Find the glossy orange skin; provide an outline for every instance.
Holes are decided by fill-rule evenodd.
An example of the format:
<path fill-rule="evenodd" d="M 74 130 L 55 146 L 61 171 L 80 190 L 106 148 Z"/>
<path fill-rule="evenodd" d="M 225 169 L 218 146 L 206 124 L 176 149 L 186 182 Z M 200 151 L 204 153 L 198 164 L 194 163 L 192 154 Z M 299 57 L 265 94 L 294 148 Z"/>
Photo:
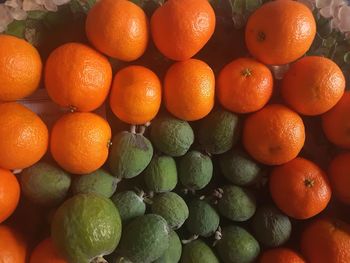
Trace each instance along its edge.
<path fill-rule="evenodd" d="M 338 200 L 346 204 L 350 204 L 350 190 L 349 192 L 350 184 L 350 152 L 348 152 L 336 155 L 329 165 L 329 176 L 331 183 L 333 191 Z"/>
<path fill-rule="evenodd" d="M 223 107 L 233 112 L 240 113 L 247 113 L 257 111 L 264 107 L 271 97 L 273 90 L 273 77 L 271 71 L 263 64 L 255 60 L 247 58 L 239 58 L 226 65 L 221 71 L 218 78 L 217 90 L 217 94 L 219 101 Z"/>
<path fill-rule="evenodd" d="M 306 263 L 306 262 L 299 254 L 292 250 L 287 248 L 277 248 L 273 249 L 267 250 L 263 252 L 260 258 L 259 263 Z"/>
<path fill-rule="evenodd" d="M 30 44 L 26 41 L 13 36 L 1 34 L 0 35 L 0 101 L 14 101 L 30 95 L 38 88 L 40 82 L 42 70 L 42 62 L 38 51 Z"/>
<path fill-rule="evenodd" d="M 22 169 L 31 166 L 40 160 L 46 152 L 48 147 L 48 130 L 44 122 L 33 112 L 24 106 L 14 102 L 9 102 L 7 103 L 0 104 L 0 153 L 0 167 L 6 169 Z"/>
<path fill-rule="evenodd" d="M 201 50 L 214 33 L 216 20 L 214 11 L 210 4 L 207 0 L 168 0 L 153 13 L 151 20 L 151 31 L 154 43 L 163 55 L 173 60 L 182 61 L 189 59 Z"/>
<path fill-rule="evenodd" d="M 245 148 L 251 156 L 260 162 L 269 165 L 278 165 L 286 163 L 296 158 L 303 146 L 305 141 L 305 129 L 303 121 L 297 113 L 282 105 L 277 104 L 273 104 L 267 106 L 261 110 L 250 115 L 245 121 L 243 129 L 243 143 Z"/>
<path fill-rule="evenodd" d="M 346 263 L 350 262 L 350 226 L 343 221 L 332 219 L 318 219 L 310 224 L 303 232 L 301 240 L 301 251 L 307 262 L 312 263 Z"/>
<path fill-rule="evenodd" d="M 9 171 L 0 168 L 0 223 L 4 222 L 6 219 L 10 217 L 15 210 L 18 204 L 20 197 L 20 186 L 17 179 L 15 175 Z"/>
<path fill-rule="evenodd" d="M 345 90 L 345 78 L 340 68 L 331 60 L 327 58 L 314 56 L 307 56 L 302 58 L 292 65 L 288 72 L 285 74 L 281 90 L 282 96 L 289 106 L 299 113 L 301 114 L 313 116 L 323 114 L 335 106 L 339 101 L 343 95 Z"/>
<path fill-rule="evenodd" d="M 252 55 L 265 64 L 276 65 L 286 64 L 295 61 L 306 53 L 310 47 L 315 37 L 316 31 L 316 23 L 312 12 L 304 4 L 291 0 L 277 0 L 266 3 L 252 14 L 249 18 L 246 26 L 245 37 L 247 48 Z"/>
<path fill-rule="evenodd" d="M 51 238 L 47 238 L 37 245 L 37 246 L 32 253 L 30 258 L 30 262 L 28 263 L 68 263 L 59 253 L 52 241 Z"/>
<path fill-rule="evenodd" d="M 350 117 L 349 119 L 350 113 L 350 91 L 346 91 L 343 96 L 336 106 L 322 116 L 322 122 L 323 130 L 325 134 L 329 141 L 338 146 L 344 148 L 350 149 Z"/>
<path fill-rule="evenodd" d="M 285 213 L 289 216 L 298 219 L 308 219 L 318 214 L 326 208 L 330 200 L 332 192 L 330 186 L 327 176 L 323 170 L 314 163 L 306 159 L 299 157 L 283 165 L 274 168 L 271 174 L 269 182 L 269 187 L 271 195 L 276 205 Z"/>
<path fill-rule="evenodd" d="M 145 51 L 147 47 L 149 37 L 148 20 L 146 15 L 140 7 L 130 1 L 124 0 L 102 0 L 95 4 L 88 14 L 85 27 L 87 37 L 94 47 L 101 52 L 111 57 L 125 61 L 133 61 L 140 57 Z"/>
<path fill-rule="evenodd" d="M 214 105 L 215 95 L 215 77 L 211 68 L 203 61 L 195 59 L 188 59 L 190 60 L 174 63 L 167 71 L 164 82 L 164 100 L 167 110 L 175 116 L 180 119 L 188 121 L 195 121 L 204 118 L 212 109 Z"/>
<path fill-rule="evenodd" d="M 8 226 L 4 225 L 0 225 L 0 262 L 3 263 L 26 263 L 27 247 L 27 246 L 22 236 L 13 229 Z"/>
<path fill-rule="evenodd" d="M 70 107 L 78 111 L 93 111 L 102 105 L 108 95 L 112 79 L 112 68 L 107 58 L 91 48 L 85 45 L 77 43 L 69 43 L 61 46 L 54 50 L 50 55 L 46 63 L 45 70 L 45 86 L 51 99 L 56 103 L 63 107 Z"/>
<path fill-rule="evenodd" d="M 60 166 L 67 171 L 74 174 L 85 174 L 93 172 L 102 166 L 107 160 L 109 143 L 111 138 L 111 128 L 105 119 L 93 113 L 79 113 L 77 112 L 64 115 L 56 122 L 51 132 L 50 150 L 53 157 Z"/>
<path fill-rule="evenodd" d="M 158 113 L 161 103 L 161 95 L 162 91 L 160 80 L 154 72 L 142 66 L 129 66 L 117 72 L 113 81 L 113 85 L 110 97 L 110 105 L 113 112 L 118 118 L 127 123 L 132 124 L 144 124 L 152 120 Z"/>

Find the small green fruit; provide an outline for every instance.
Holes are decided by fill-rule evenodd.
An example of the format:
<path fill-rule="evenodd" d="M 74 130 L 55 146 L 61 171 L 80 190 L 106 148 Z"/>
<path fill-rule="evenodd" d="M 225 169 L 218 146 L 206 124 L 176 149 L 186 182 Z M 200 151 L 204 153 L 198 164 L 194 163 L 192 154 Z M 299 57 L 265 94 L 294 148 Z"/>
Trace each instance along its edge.
<path fill-rule="evenodd" d="M 159 156 L 155 155 L 152 159 L 149 165 L 144 172 L 144 178 L 147 188 L 152 191 L 159 193 L 173 190 L 176 186 L 178 181 L 177 177 L 177 173 L 176 162 L 172 157 L 168 156 Z"/>
<path fill-rule="evenodd" d="M 169 247 L 161 257 L 155 261 L 153 262 L 156 263 L 178 263 L 180 259 L 182 251 L 182 245 L 180 240 L 176 232 L 172 230 L 170 233 Z"/>
<path fill-rule="evenodd" d="M 190 151 L 181 158 L 178 164 L 178 169 L 179 179 L 183 185 L 187 188 L 191 190 L 198 190 L 202 189 L 209 184 L 212 178 L 213 174 L 213 165 L 210 157 L 201 153 L 197 151 Z"/>
<path fill-rule="evenodd" d="M 58 167 L 44 162 L 40 162 L 32 166 L 23 170 L 20 177 L 21 188 L 25 196 L 34 203 L 44 206 L 55 206 L 61 203 L 66 197 L 70 187 L 71 183 L 71 179 L 70 175 Z"/>
<path fill-rule="evenodd" d="M 159 195 L 155 197 L 152 201 L 153 202 L 151 208 L 153 213 L 157 214 L 163 217 L 168 223 L 169 227 L 173 229 L 177 229 L 181 227 L 189 215 L 189 211 L 186 203 L 180 196 L 175 193 L 171 192 L 167 192 Z"/>
<path fill-rule="evenodd" d="M 153 120 L 151 127 L 151 132 L 150 134 L 152 142 L 158 150 L 162 152 L 167 155 L 175 157 L 184 155 L 187 152 L 194 141 L 194 134 L 192 129 L 188 122 L 169 116 L 164 116 Z"/>
<path fill-rule="evenodd" d="M 211 112 L 208 116 L 201 120 L 198 132 L 198 140 L 203 150 L 209 153 L 214 154 L 221 154 L 231 149 L 234 144 L 238 141 L 240 131 L 239 126 L 239 120 L 238 116 L 230 112 L 220 109 L 218 109 Z"/>
<path fill-rule="evenodd" d="M 227 186 L 223 188 L 223 192 L 222 196 L 218 201 L 218 209 L 220 214 L 233 221 L 241 222 L 245 221 L 249 219 L 254 215 L 256 208 L 256 202 L 254 194 L 250 190 L 237 186 L 231 185 L 233 186 Z"/>
<path fill-rule="evenodd" d="M 77 176 L 73 179 L 72 188 L 73 194 L 84 193 L 93 193 L 102 195 L 108 198 L 112 196 L 116 189 L 118 180 L 113 176 L 109 173 L 102 169 L 96 171 L 86 175 L 81 175 Z"/>
<path fill-rule="evenodd" d="M 258 208 L 252 220 L 252 224 L 253 232 L 258 241 L 268 247 L 276 247 L 281 245 L 288 241 L 290 237 L 292 229 L 292 226 L 289 218 L 280 211 L 274 206 L 270 205 L 266 205 Z"/>
<path fill-rule="evenodd" d="M 250 263 L 255 262 L 260 252 L 259 244 L 251 234 L 244 229 L 240 227 L 236 226 L 229 226 L 222 229 L 222 238 L 218 241 L 216 246 L 217 250 L 222 262 L 227 263 Z"/>
<path fill-rule="evenodd" d="M 147 138 L 140 134 L 136 134 L 124 131 L 116 134 L 113 138 L 108 161 L 112 174 L 118 178 L 132 178 L 140 174 L 147 166 L 150 162 L 153 154 L 153 148 L 151 142 Z"/>
<path fill-rule="evenodd" d="M 208 237 L 215 233 L 219 226 L 220 218 L 218 214 L 214 208 L 204 200 L 199 200 L 195 199 L 190 202 L 188 206 L 189 208 L 189 216 L 186 222 L 186 226 L 188 231 L 193 234 L 205 237 Z"/>
<path fill-rule="evenodd" d="M 141 216 L 145 214 L 146 209 L 146 205 L 143 201 L 143 197 L 138 195 L 133 191 L 125 191 L 114 194 L 111 198 L 111 199 L 118 209 L 120 215 L 123 222 L 127 222 L 139 216 Z"/>
<path fill-rule="evenodd" d="M 148 214 L 136 218 L 128 224 L 123 232 L 122 239 L 118 248 L 119 254 L 134 263 L 150 263 L 161 257 L 169 247 L 170 235 L 170 230 L 165 219 L 158 215 L 152 214 Z"/>
<path fill-rule="evenodd" d="M 220 262 L 210 247 L 202 241 L 200 240 L 195 240 L 184 246 L 183 251 L 181 258 L 181 263 L 218 263 Z"/>

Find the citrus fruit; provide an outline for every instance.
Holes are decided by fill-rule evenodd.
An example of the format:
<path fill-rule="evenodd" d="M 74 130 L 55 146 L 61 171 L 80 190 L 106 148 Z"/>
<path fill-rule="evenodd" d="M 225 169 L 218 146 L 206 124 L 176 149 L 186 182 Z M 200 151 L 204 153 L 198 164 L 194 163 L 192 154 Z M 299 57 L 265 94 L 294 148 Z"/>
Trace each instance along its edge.
<path fill-rule="evenodd" d="M 28 96 L 34 92 L 38 88 L 41 78 L 42 64 L 40 56 L 37 50 L 30 44 L 26 41 L 10 35 L 0 34 L 0 88 L 1 86 L 0 95 L 0 101 L 14 101 Z"/>
<path fill-rule="evenodd" d="M 27 245 L 24 240 L 22 236 L 14 229 L 8 226 L 4 225 L 0 225 L 0 262 L 5 263 L 26 263 L 27 249 Z"/>
<path fill-rule="evenodd" d="M 263 252 L 260 258 L 259 263 L 306 263 L 304 259 L 298 254 L 294 251 L 290 249 L 286 248 L 277 248 L 273 249 L 267 250 Z"/>
<path fill-rule="evenodd" d="M 24 106 L 14 102 L 0 104 L 0 150 L 1 148 L 0 157 L 0 167 L 7 169 L 22 169 L 30 166 L 39 161 L 43 157 L 47 150 L 48 146 L 48 129 L 42 120 L 33 112 Z"/>
<path fill-rule="evenodd" d="M 5 170 L 0 168 L 0 223 L 4 222 L 8 217 L 10 217 L 15 210 L 19 202 L 20 196 L 20 186 L 15 175 L 10 172 L 11 171 Z"/>
<path fill-rule="evenodd" d="M 350 184 L 350 175 L 349 177 L 350 171 L 350 153 L 346 152 L 338 155 L 334 157 L 329 166 L 328 173 L 332 187 L 333 192 L 338 199 L 342 202 L 346 204 L 350 204 L 350 192 L 348 191 Z"/>
<path fill-rule="evenodd" d="M 34 165 L 30 167 L 23 170 L 20 176 L 20 180 L 21 186 L 22 191 L 25 196 L 34 203 L 44 206 L 55 206 L 61 203 L 66 197 L 68 193 L 69 189 L 71 185 L 71 179 L 70 175 L 57 166 L 44 162 L 39 162 Z"/>
<path fill-rule="evenodd" d="M 186 61 L 174 63 L 167 71 L 164 82 L 164 99 L 167 110 L 176 117 L 183 120 L 190 121 L 198 120 L 208 115 L 214 106 L 215 80 L 214 74 L 212 70 L 205 62 L 195 59 L 190 59 Z"/>
<path fill-rule="evenodd" d="M 299 115 L 285 106 L 277 104 L 273 104 L 267 106 L 261 110 L 249 116 L 244 123 L 243 134 L 243 143 L 245 148 L 252 157 L 258 161 L 270 165 L 279 165 L 292 160 L 300 153 L 305 141 L 305 130 L 303 121 Z"/>
<path fill-rule="evenodd" d="M 87 46 L 79 43 L 67 43 L 57 48 L 52 52 L 47 60 L 45 67 L 45 86 L 51 99 L 56 103 L 63 107 L 68 107 L 73 110 L 82 111 L 93 111 L 103 104 L 109 92 L 112 79 L 112 69 L 110 64 L 106 57 Z"/>
<path fill-rule="evenodd" d="M 296 60 L 305 54 L 311 46 L 316 34 L 316 23 L 313 14 L 307 6 L 299 2 L 288 0 L 280 0 L 265 3 L 251 15 L 248 20 L 245 31 L 245 39 L 247 47 L 250 53 L 259 60 L 266 64 L 277 65 L 286 64 Z"/>
<path fill-rule="evenodd" d="M 170 59 L 183 61 L 189 59 L 202 49 L 214 33 L 216 20 L 214 11 L 209 2 L 205 0 L 168 0 L 153 13 L 151 20 L 151 30 L 153 41 L 162 54 Z"/>
<path fill-rule="evenodd" d="M 283 165 L 274 168 L 270 176 L 269 185 L 271 195 L 278 208 L 280 209 L 289 216 L 298 219 L 306 219 L 315 216 L 325 209 L 329 202 L 331 197 L 331 189 L 326 174 L 314 163 L 306 159 L 299 157 Z"/>
<path fill-rule="evenodd" d="M 110 97 L 110 105 L 113 112 L 118 118 L 127 123 L 134 124 L 144 124 L 152 120 L 157 115 L 161 102 L 161 84 L 159 79 L 154 72 L 142 66 L 129 66 L 119 71 L 118 71 L 114 78 L 113 84 Z"/>
<path fill-rule="evenodd" d="M 199 239 L 191 242 L 187 244 L 183 247 L 183 250 L 180 263 L 199 263 L 197 262 L 206 263 L 218 263 L 220 262 L 212 250 L 206 243 Z"/>
<path fill-rule="evenodd" d="M 322 116 L 322 122 L 323 130 L 326 136 L 331 142 L 340 147 L 350 149 L 350 122 L 349 118 L 350 110 L 350 91 L 346 91 L 338 104 L 329 111 Z"/>
<path fill-rule="evenodd" d="M 70 262 L 81 263 L 89 262 L 95 258 L 112 253 L 117 246 L 121 236 L 122 223 L 118 211 L 112 201 L 100 195 L 92 194 L 78 194 L 67 200 L 61 205 L 55 213 L 52 221 L 51 228 L 52 239 L 55 245 L 66 259 Z"/>
<path fill-rule="evenodd" d="M 111 129 L 106 121 L 101 117 L 93 113 L 77 113 L 64 114 L 61 118 L 57 120 L 52 129 L 50 147 L 52 156 L 61 167 L 67 171 L 74 174 L 85 174 L 93 172 L 102 166 L 107 159 L 109 146 L 111 137 Z"/>
<path fill-rule="evenodd" d="M 169 242 L 169 246 L 168 248 L 162 256 L 155 261 L 153 262 L 156 263 L 177 263 L 181 260 L 180 259 L 182 252 L 182 244 L 179 238 L 179 237 L 175 231 L 171 230 L 170 234 L 169 235 L 170 237 Z"/>
<path fill-rule="evenodd" d="M 87 36 L 92 45 L 101 52 L 111 57 L 125 61 L 130 61 L 135 60 L 141 56 L 145 51 L 147 46 L 149 37 L 148 22 L 146 15 L 142 9 L 131 1 L 123 0 L 102 0 L 95 4 L 88 14 L 85 27 Z"/>
<path fill-rule="evenodd" d="M 295 62 L 284 76 L 281 92 L 282 92 L 282 96 L 289 106 L 300 114 L 309 115 L 319 115 L 326 112 L 336 105 L 343 95 L 345 88 L 345 78 L 340 68 L 331 60 L 327 58 L 314 56 L 307 56 Z"/>
<path fill-rule="evenodd" d="M 344 222 L 334 219 L 318 219 L 310 224 L 304 231 L 302 234 L 301 243 L 301 251 L 307 262 L 314 263 L 343 263 L 350 262 L 350 226 Z"/>
<path fill-rule="evenodd" d="M 218 77 L 217 96 L 221 105 L 228 110 L 238 113 L 247 113 L 259 110 L 265 106 L 271 97 L 273 90 L 273 77 L 271 71 L 263 64 L 253 59 L 247 58 L 239 58 L 226 65 L 221 71 Z"/>
<path fill-rule="evenodd" d="M 33 251 L 30 258 L 30 263 L 68 263 L 60 254 L 57 249 L 54 245 L 51 239 L 52 238 L 48 238 L 39 243 Z"/>

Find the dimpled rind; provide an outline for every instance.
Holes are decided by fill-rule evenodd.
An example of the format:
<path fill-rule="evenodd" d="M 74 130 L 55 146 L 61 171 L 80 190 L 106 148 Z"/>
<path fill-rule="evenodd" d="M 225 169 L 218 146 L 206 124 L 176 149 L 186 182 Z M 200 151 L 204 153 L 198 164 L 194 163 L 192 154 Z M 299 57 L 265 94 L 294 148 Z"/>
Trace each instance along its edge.
<path fill-rule="evenodd" d="M 189 243 L 184 246 L 183 251 L 181 258 L 181 263 L 218 263 L 220 262 L 210 247 L 205 243 L 201 240 L 198 239 Z"/>
<path fill-rule="evenodd" d="M 123 222 L 127 222 L 136 217 L 144 215 L 146 210 L 146 204 L 142 201 L 144 200 L 133 191 L 122 191 L 124 192 L 115 193 L 111 198 L 111 199 L 118 209 L 120 215 Z"/>
<path fill-rule="evenodd" d="M 113 175 L 119 178 L 132 178 L 140 174 L 147 166 L 150 162 L 152 158 L 153 152 L 153 148 L 151 142 L 147 138 L 140 134 L 135 134 L 128 132 L 124 131 L 117 134 L 113 138 L 108 161 L 110 169 Z"/>
<path fill-rule="evenodd" d="M 176 232 L 172 230 L 170 233 L 169 247 L 168 248 L 162 256 L 155 261 L 153 262 L 156 263 L 178 263 L 180 259 L 182 251 L 182 244 Z"/>
<path fill-rule="evenodd" d="M 121 219 L 118 211 L 112 201 L 100 195 L 92 194 L 78 194 L 67 200 L 60 206 L 54 215 L 51 227 L 51 234 L 54 243 L 68 261 L 76 263 L 87 263 L 94 258 L 101 255 L 106 255 L 112 253 L 118 245 L 121 236 L 122 226 Z"/>

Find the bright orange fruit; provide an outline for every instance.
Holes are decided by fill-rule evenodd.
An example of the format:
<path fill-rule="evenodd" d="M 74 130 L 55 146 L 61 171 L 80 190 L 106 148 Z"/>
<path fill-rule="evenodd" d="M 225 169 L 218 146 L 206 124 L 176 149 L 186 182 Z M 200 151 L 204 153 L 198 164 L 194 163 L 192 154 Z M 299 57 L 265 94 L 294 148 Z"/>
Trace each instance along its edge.
<path fill-rule="evenodd" d="M 25 242 L 23 238 L 17 231 L 10 227 L 5 225 L 0 225 L 0 263 L 26 263 L 27 248 L 27 244 Z"/>
<path fill-rule="evenodd" d="M 30 258 L 30 262 L 28 263 L 68 263 L 59 253 L 57 249 L 54 245 L 51 239 L 52 238 L 47 238 L 37 245 L 37 246 L 32 253 Z"/>
<path fill-rule="evenodd" d="M 10 217 L 16 208 L 18 204 L 20 197 L 20 186 L 16 176 L 9 171 L 0 168 L 0 223 L 4 222 L 6 219 Z"/>
<path fill-rule="evenodd" d="M 333 190 L 336 197 L 341 201 L 347 204 L 350 204 L 350 190 L 349 192 L 350 186 L 350 153 L 346 152 L 338 155 L 334 157 L 329 166 L 329 175 Z"/>
<path fill-rule="evenodd" d="M 274 248 L 276 249 L 265 250 L 262 254 L 260 258 L 259 263 L 306 263 L 305 261 L 299 254 L 292 250 L 287 248 Z"/>

